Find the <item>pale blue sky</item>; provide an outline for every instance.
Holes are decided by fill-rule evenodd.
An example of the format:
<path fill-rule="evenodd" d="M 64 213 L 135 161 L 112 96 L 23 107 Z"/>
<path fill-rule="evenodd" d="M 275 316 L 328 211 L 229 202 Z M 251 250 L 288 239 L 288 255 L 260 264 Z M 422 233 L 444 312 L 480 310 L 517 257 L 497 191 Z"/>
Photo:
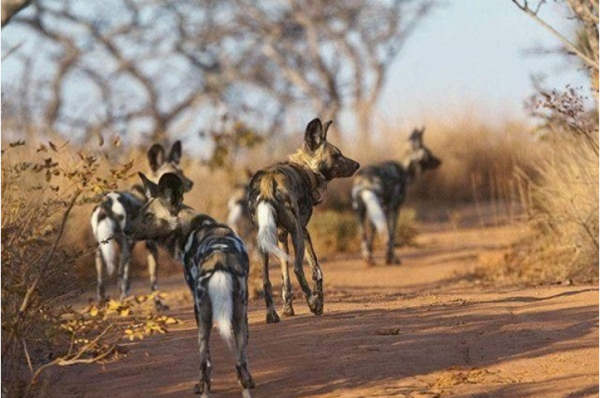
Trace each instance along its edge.
<path fill-rule="evenodd" d="M 392 66 L 388 82 L 380 102 L 380 111 L 385 118 L 399 121 L 408 126 L 419 124 L 421 120 L 443 117 L 453 117 L 473 107 L 493 122 L 515 115 L 524 116 L 523 101 L 532 91 L 530 76 L 537 73 L 546 73 L 548 86 L 561 89 L 567 84 L 587 86 L 588 82 L 582 73 L 575 72 L 576 66 L 568 64 L 564 57 L 524 54 L 529 50 L 541 46 L 545 48 L 557 48 L 560 44 L 556 38 L 516 7 L 511 0 L 448 0 L 433 12 L 408 42 Z M 540 15 L 567 33 L 571 32 L 564 8 L 549 2 L 544 6 Z"/>

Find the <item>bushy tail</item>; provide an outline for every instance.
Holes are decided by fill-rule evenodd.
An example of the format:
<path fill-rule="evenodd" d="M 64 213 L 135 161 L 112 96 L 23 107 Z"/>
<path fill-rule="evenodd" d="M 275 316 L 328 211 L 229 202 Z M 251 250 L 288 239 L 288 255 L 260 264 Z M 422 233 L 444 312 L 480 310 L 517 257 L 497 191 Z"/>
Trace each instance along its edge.
<path fill-rule="evenodd" d="M 223 271 L 215 271 L 208 281 L 208 293 L 211 301 L 213 322 L 217 322 L 220 334 L 230 348 L 233 347 L 233 339 L 234 339 L 232 326 L 233 314 L 233 283 L 231 274 Z"/>
<path fill-rule="evenodd" d="M 257 237 L 259 248 L 264 252 L 272 253 L 282 260 L 288 261 L 288 255 L 277 246 L 277 225 L 275 215 L 275 210 L 272 205 L 267 202 L 260 202 L 257 207 L 258 233 Z"/>
<path fill-rule="evenodd" d="M 379 201 L 379 200 L 375 193 L 369 190 L 363 190 L 360 194 L 362 199 L 365 204 L 367 210 L 367 214 L 372 223 L 374 224 L 379 234 L 385 234 L 387 230 L 387 220 Z"/>
<path fill-rule="evenodd" d="M 116 245 L 114 239 L 116 231 L 116 227 L 113 221 L 103 213 L 103 209 L 100 207 L 93 212 L 91 221 L 94 237 L 98 243 L 102 258 L 103 258 L 107 268 L 107 272 L 109 276 L 112 276 L 115 270 L 116 258 Z"/>

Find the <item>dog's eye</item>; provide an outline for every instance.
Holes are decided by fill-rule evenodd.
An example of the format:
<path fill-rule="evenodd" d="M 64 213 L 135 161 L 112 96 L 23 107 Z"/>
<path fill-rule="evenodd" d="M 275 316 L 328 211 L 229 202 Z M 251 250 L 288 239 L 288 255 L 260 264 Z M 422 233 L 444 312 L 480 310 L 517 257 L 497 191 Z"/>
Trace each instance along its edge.
<path fill-rule="evenodd" d="M 147 220 L 152 220 L 154 217 L 155 216 L 151 213 L 147 213 L 144 215 L 144 219 Z"/>

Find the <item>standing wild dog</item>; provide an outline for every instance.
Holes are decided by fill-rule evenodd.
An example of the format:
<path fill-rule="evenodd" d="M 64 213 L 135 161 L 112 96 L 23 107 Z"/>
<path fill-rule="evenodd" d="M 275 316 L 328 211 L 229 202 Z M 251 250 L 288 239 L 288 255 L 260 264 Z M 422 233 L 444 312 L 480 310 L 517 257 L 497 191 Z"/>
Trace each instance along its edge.
<path fill-rule="evenodd" d="M 387 234 L 387 241 L 386 264 L 401 263 L 394 253 L 396 226 L 400 208 L 405 200 L 408 186 L 422 171 L 431 170 L 438 168 L 441 162 L 423 143 L 424 128 L 414 130 L 409 139 L 410 149 L 406 157 L 402 162 L 388 161 L 378 164 L 365 167 L 358 172 L 353 182 L 352 195 L 353 206 L 357 211 L 362 238 L 361 247 L 362 255 L 368 264 L 373 264 L 372 252 L 375 230 L 381 234 Z"/>
<path fill-rule="evenodd" d="M 319 203 L 329 181 L 335 178 L 351 177 L 360 166 L 357 162 L 342 155 L 338 148 L 327 142 L 327 131 L 332 122 L 322 124 L 318 117 L 309 123 L 306 130 L 303 147 L 285 161 L 259 171 L 253 177 L 249 185 L 249 206 L 253 221 L 258 228 L 258 249 L 263 272 L 263 285 L 267 310 L 266 323 L 275 323 L 280 320 L 273 306 L 272 289 L 268 274 L 268 256 L 271 252 L 279 258 L 283 276 L 282 296 L 284 301 L 283 316 L 294 316 L 292 303 L 293 297 L 288 268 L 288 234 L 290 235 L 295 254 L 294 263 L 294 270 L 311 312 L 318 316 L 323 313 L 323 275 L 313 248 L 307 226 L 313 211 L 313 207 Z M 310 289 L 303 270 L 303 262 L 305 250 L 315 283 L 314 290 Z"/>
<path fill-rule="evenodd" d="M 181 180 L 175 174 L 167 173 L 160 178 L 158 185 L 153 183 L 140 173 L 140 177 L 144 184 L 148 200 L 125 231 L 129 235 L 136 240 L 152 240 L 169 252 L 172 256 L 183 264 L 185 271 L 185 279 L 193 295 L 195 316 L 197 322 L 200 356 L 200 365 L 198 393 L 206 397 L 210 389 L 210 376 L 211 366 L 209 348 L 209 339 L 214 320 L 218 323 L 220 334 L 232 348 L 235 344 L 237 358 L 236 368 L 238 380 L 243 389 L 243 397 L 250 397 L 248 389 L 254 388 L 254 383 L 248 369 L 247 348 L 248 337 L 247 294 L 248 257 L 243 242 L 231 229 L 208 216 L 197 212 L 182 203 L 184 187 Z"/>
<path fill-rule="evenodd" d="M 236 184 L 233 188 L 227 204 L 228 210 L 227 224 L 236 234 L 242 238 L 248 247 L 255 238 L 254 229 L 251 218 L 248 203 L 248 182 Z M 246 176 L 248 181 L 252 177 L 253 173 L 246 169 Z"/>
<path fill-rule="evenodd" d="M 120 256 L 118 268 L 118 284 L 121 300 L 130 294 L 129 268 L 132 250 L 135 242 L 124 235 L 123 231 L 140 210 L 146 201 L 143 188 L 138 183 L 129 191 L 108 193 L 94 209 L 91 218 L 91 224 L 94 236 L 98 244 L 96 255 L 97 285 L 97 301 L 105 301 L 105 290 L 103 280 L 103 270 L 105 266 L 109 277 L 114 274 L 116 259 L 116 245 L 120 247 Z M 194 183 L 185 176 L 179 167 L 182 151 L 181 141 L 176 141 L 172 146 L 168 156 L 166 156 L 164 148 L 159 144 L 154 144 L 149 150 L 147 155 L 152 173 L 152 178 L 156 180 L 165 173 L 174 173 L 182 179 L 185 189 L 189 191 Z M 147 258 L 152 292 L 157 290 L 157 263 L 158 251 L 155 243 L 151 241 L 144 242 L 149 253 Z M 160 309 L 168 308 L 161 301 L 159 297 L 155 297 L 155 305 Z"/>

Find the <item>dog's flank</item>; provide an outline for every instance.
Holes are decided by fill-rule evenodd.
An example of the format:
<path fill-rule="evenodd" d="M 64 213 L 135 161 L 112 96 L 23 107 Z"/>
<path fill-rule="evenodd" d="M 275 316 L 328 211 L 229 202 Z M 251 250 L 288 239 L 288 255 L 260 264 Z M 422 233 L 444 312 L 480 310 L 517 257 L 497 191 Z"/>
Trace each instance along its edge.
<path fill-rule="evenodd" d="M 368 264 L 373 264 L 373 242 L 376 234 L 375 228 L 379 234 L 385 234 L 387 238 L 386 264 L 401 263 L 394 253 L 395 241 L 395 232 L 400 209 L 405 200 L 409 184 L 423 172 L 437 168 L 442 163 L 423 143 L 424 128 L 414 130 L 409 139 L 410 149 L 401 162 L 389 161 L 365 167 L 358 172 L 353 182 L 352 195 L 352 203 L 357 213 L 361 232 L 361 250 L 364 258 Z"/>
<path fill-rule="evenodd" d="M 130 294 L 129 268 L 131 255 L 135 241 L 125 237 L 123 231 L 131 220 L 135 217 L 146 201 L 144 193 L 144 188 L 137 184 L 128 192 L 112 192 L 105 195 L 101 202 L 92 212 L 91 223 L 93 234 L 98 244 L 96 255 L 97 285 L 97 301 L 105 301 L 105 294 L 103 269 L 106 268 L 108 276 L 112 276 L 117 268 L 117 245 L 120 249 L 120 257 L 118 263 L 118 284 L 121 300 Z M 156 180 L 165 173 L 174 173 L 181 179 L 186 190 L 191 189 L 193 183 L 187 178 L 179 167 L 182 149 L 180 141 L 175 141 L 168 155 L 160 144 L 154 144 L 147 153 L 152 178 Z M 153 292 L 157 290 L 157 249 L 155 243 L 146 240 L 147 257 L 151 288 Z M 160 297 L 156 296 L 155 302 L 158 309 L 167 309 Z"/>
<path fill-rule="evenodd" d="M 231 348 L 235 349 L 237 360 L 236 367 L 238 379 L 243 389 L 243 396 L 249 397 L 249 389 L 254 388 L 254 383 L 248 369 L 247 347 L 248 335 L 247 302 L 248 297 L 247 280 L 249 265 L 248 256 L 243 242 L 231 229 L 208 216 L 197 212 L 182 203 L 183 195 L 183 185 L 180 179 L 172 174 L 164 174 L 157 186 L 140 173 L 149 200 L 126 230 L 128 235 L 137 240 L 150 239 L 155 241 L 174 257 L 183 264 L 185 279 L 194 298 L 194 307 L 198 330 L 200 357 L 200 371 L 197 392 L 206 397 L 210 389 L 210 376 L 211 366 L 208 346 L 210 334 L 213 324 L 217 323 L 221 335 Z"/>
<path fill-rule="evenodd" d="M 283 276 L 282 296 L 284 301 L 283 315 L 289 316 L 294 315 L 292 300 L 293 296 L 288 268 L 288 235 L 290 235 L 295 254 L 294 263 L 294 272 L 307 301 L 310 310 L 317 315 L 323 313 L 323 276 L 306 227 L 312 215 L 313 207 L 320 203 L 328 182 L 335 178 L 351 177 L 360 166 L 357 162 L 342 155 L 341 151 L 327 141 L 327 131 L 332 122 L 328 122 L 323 125 L 319 119 L 313 119 L 306 128 L 303 147 L 285 161 L 258 171 L 250 181 L 248 196 L 250 212 L 254 223 L 258 228 L 258 245 L 263 274 L 263 286 L 267 311 L 267 323 L 274 323 L 280 320 L 273 306 L 272 289 L 268 274 L 268 256 L 270 252 L 279 258 Z M 302 263 L 306 249 L 315 287 L 311 290 L 304 274 Z"/>

